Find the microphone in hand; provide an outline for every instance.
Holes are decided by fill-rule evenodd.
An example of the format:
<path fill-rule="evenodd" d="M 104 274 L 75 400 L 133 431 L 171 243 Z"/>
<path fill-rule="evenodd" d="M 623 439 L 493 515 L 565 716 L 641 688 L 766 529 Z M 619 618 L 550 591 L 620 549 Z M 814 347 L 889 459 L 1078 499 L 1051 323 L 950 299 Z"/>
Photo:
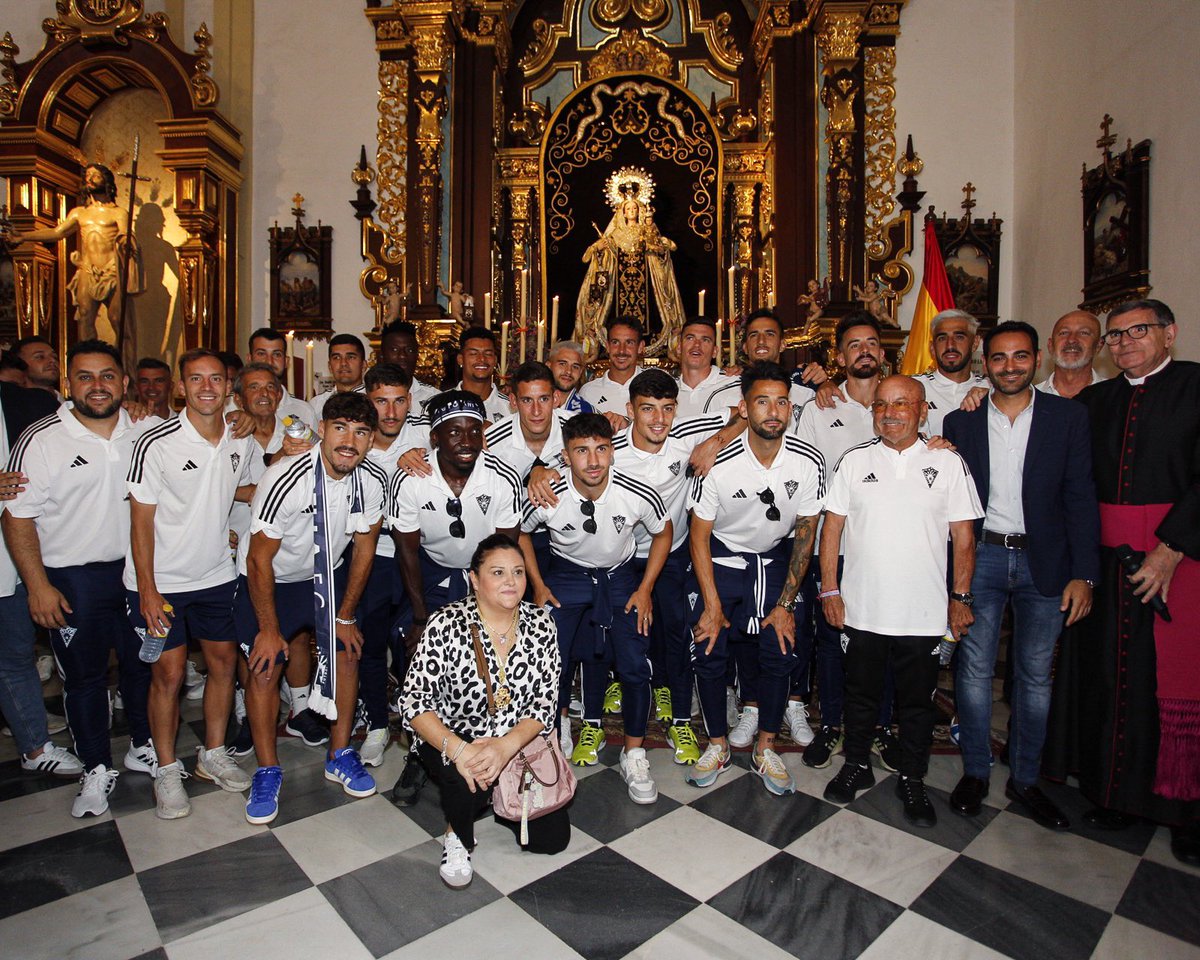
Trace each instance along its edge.
<path fill-rule="evenodd" d="M 1115 548 L 1116 555 L 1121 566 L 1127 577 L 1137 572 L 1140 568 L 1145 558 L 1145 552 L 1135 551 L 1127 544 L 1121 544 Z M 1157 594 L 1150 598 L 1148 605 L 1166 622 L 1171 622 L 1171 617 L 1166 604 L 1161 595 Z"/>

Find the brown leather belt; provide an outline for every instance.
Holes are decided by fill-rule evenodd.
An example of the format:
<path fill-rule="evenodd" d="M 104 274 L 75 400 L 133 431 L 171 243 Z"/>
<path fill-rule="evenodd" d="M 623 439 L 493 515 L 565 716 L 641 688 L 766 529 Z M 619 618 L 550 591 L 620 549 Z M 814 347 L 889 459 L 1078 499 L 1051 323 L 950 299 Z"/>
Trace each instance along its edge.
<path fill-rule="evenodd" d="M 987 544 L 998 545 L 1011 550 L 1026 548 L 1028 539 L 1026 534 L 1011 533 L 1007 534 L 984 530 L 981 535 L 980 541 Z"/>

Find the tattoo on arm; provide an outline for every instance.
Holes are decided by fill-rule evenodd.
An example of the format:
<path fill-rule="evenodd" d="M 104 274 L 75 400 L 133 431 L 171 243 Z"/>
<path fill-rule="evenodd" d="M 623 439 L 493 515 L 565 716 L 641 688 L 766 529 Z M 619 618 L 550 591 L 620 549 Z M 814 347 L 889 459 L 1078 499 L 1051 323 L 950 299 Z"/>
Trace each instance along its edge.
<path fill-rule="evenodd" d="M 817 517 L 797 517 L 793 552 L 790 559 L 787 577 L 779 598 L 781 603 L 791 603 L 798 593 L 802 582 L 806 574 L 812 555 L 817 526 Z"/>

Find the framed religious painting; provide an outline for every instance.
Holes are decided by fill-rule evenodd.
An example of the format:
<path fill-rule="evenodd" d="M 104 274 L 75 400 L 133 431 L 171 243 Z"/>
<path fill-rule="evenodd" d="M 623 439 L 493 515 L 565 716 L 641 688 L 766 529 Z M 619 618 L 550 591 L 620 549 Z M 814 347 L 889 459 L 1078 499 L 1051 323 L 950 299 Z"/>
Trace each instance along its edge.
<path fill-rule="evenodd" d="M 1124 151 L 1114 155 L 1109 148 L 1116 138 L 1108 134 L 1106 122 L 1105 135 L 1097 144 L 1103 149 L 1102 163 L 1093 169 L 1085 168 L 1082 175 L 1084 265 L 1083 299 L 1079 307 L 1099 314 L 1127 300 L 1147 296 L 1150 289 L 1149 249 L 1149 179 L 1151 140 L 1143 140 L 1135 145 L 1129 140 Z"/>
<path fill-rule="evenodd" d="M 932 205 L 925 220 L 926 226 L 934 228 L 942 252 L 948 281 L 952 290 L 956 307 L 973 315 L 985 329 L 995 325 L 998 320 L 999 275 L 1003 221 L 993 211 L 989 218 L 976 218 L 971 215 L 978 202 L 973 199 L 976 189 L 969 181 L 963 188 L 962 216 L 955 218 L 949 216 L 937 217 Z"/>
<path fill-rule="evenodd" d="M 332 228 L 319 222 L 316 226 L 304 224 L 303 198 L 298 194 L 293 198 L 295 226 L 280 228 L 277 222 L 270 230 L 270 322 L 273 329 L 296 332 L 300 337 L 327 336 L 332 332 L 331 301 L 331 258 Z"/>

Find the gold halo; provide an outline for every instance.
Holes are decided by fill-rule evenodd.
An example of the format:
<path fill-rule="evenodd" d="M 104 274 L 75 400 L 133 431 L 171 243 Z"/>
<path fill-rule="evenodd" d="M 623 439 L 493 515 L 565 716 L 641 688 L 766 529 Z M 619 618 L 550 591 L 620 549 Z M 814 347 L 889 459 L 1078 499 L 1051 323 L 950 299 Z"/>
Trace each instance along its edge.
<path fill-rule="evenodd" d="M 637 187 L 636 198 L 646 208 L 650 208 L 655 190 L 653 177 L 642 167 L 622 167 L 607 178 L 605 186 L 605 193 L 610 205 L 615 211 L 626 198 L 622 193 L 622 188 Z"/>

